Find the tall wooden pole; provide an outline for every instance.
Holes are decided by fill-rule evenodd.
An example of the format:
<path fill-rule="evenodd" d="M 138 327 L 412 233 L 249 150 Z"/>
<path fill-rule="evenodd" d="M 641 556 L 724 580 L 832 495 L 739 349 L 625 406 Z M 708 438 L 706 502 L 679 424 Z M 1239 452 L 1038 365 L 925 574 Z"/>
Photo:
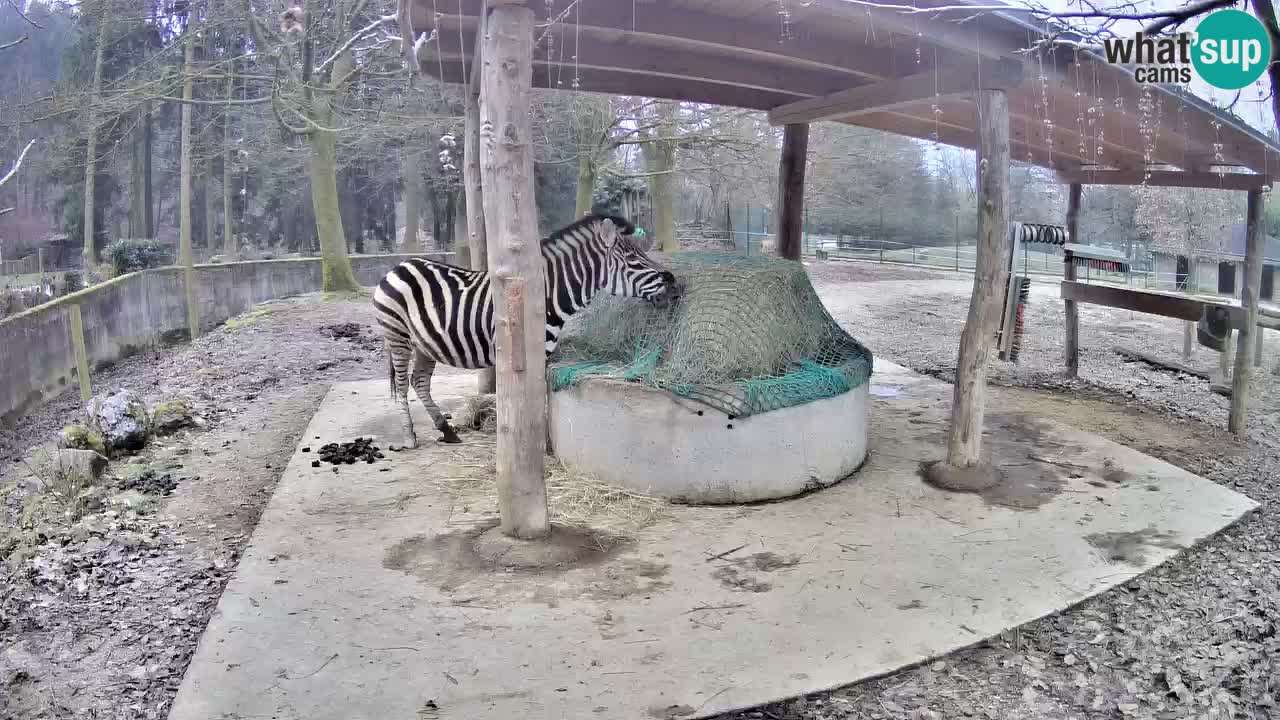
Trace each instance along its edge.
<path fill-rule="evenodd" d="M 485 31 L 483 17 L 477 32 L 477 45 L 466 95 L 464 153 L 463 169 L 470 267 L 476 270 L 489 270 L 485 225 L 485 210 L 481 180 L 480 105 L 481 45 Z M 482 394 L 493 394 L 496 388 L 495 370 L 491 367 L 478 371 L 478 392 Z"/>
<path fill-rule="evenodd" d="M 1237 330 L 1238 340 L 1232 384 L 1228 428 L 1231 433 L 1239 436 L 1245 434 L 1246 426 L 1248 391 L 1253 364 L 1251 358 L 1254 334 L 1261 332 L 1257 326 L 1259 294 L 1262 271 L 1263 207 L 1264 203 L 1262 190 L 1251 190 L 1248 194 L 1247 212 L 1245 269 L 1241 292 L 1242 305 L 1245 313 L 1244 324 Z"/>
<path fill-rule="evenodd" d="M 960 340 L 946 463 L 956 470 L 980 466 L 987 363 L 1000 315 L 1000 303 L 1007 278 L 1011 250 L 1008 223 L 1009 115 L 1007 93 L 999 89 L 981 89 L 977 96 L 978 124 L 977 150 L 978 186 L 978 232 L 974 283 L 967 321 Z"/>
<path fill-rule="evenodd" d="M 1065 346 L 1064 350 L 1066 370 L 1069 377 L 1077 377 L 1079 372 L 1079 320 L 1077 304 L 1072 300 L 1065 300 Z M 1069 188 L 1066 222 L 1068 241 L 1072 243 L 1079 243 L 1078 225 L 1082 194 L 1082 186 L 1078 183 L 1072 183 Z M 1064 260 L 1064 280 L 1073 282 L 1076 278 L 1076 268 L 1073 260 L 1067 256 Z"/>
<path fill-rule="evenodd" d="M 797 261 L 801 260 L 805 176 L 809 130 L 807 123 L 785 125 L 779 169 L 777 244 L 778 253 L 784 259 Z"/>
<path fill-rule="evenodd" d="M 488 255 L 494 301 L 497 356 L 497 479 L 502 533 L 527 540 L 546 536 L 550 531 L 544 476 L 544 456 L 546 439 L 545 304 L 544 270 L 538 233 L 534 189 L 530 110 L 534 13 L 528 7 L 491 0 L 482 40 L 481 92 L 479 101 L 481 168 Z"/>
<path fill-rule="evenodd" d="M 187 316 L 190 337 L 193 341 L 200 333 L 198 294 L 193 266 L 191 205 L 192 201 L 192 155 L 191 144 L 193 107 L 192 102 L 195 28 L 188 28 L 184 43 L 184 81 L 182 95 L 184 102 L 181 107 L 180 134 L 180 153 L 179 222 L 180 227 L 179 248 L 179 258 L 183 271 Z"/>

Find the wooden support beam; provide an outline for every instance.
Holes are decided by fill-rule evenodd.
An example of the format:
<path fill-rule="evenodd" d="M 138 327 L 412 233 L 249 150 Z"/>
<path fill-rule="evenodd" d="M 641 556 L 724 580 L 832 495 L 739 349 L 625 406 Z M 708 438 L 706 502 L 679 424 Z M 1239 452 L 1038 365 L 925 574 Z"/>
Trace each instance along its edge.
<path fill-rule="evenodd" d="M 1242 436 L 1246 433 L 1247 403 L 1250 379 L 1253 365 L 1250 356 L 1255 333 L 1262 333 L 1257 324 L 1259 316 L 1258 305 L 1262 271 L 1263 239 L 1263 216 L 1264 196 L 1260 188 L 1248 192 L 1246 227 L 1246 253 L 1241 297 L 1244 321 L 1238 330 L 1238 341 L 1232 385 L 1228 429 L 1233 435 Z"/>
<path fill-rule="evenodd" d="M 808 124 L 789 124 L 785 126 L 779 169 L 777 236 L 777 249 L 780 256 L 785 259 L 797 261 L 801 260 L 805 177 L 809 131 Z"/>
<path fill-rule="evenodd" d="M 524 6 L 502 4 L 489 9 L 482 46 L 480 113 L 481 170 L 497 351 L 497 439 L 496 462 L 501 530 L 508 536 L 525 539 L 545 537 L 550 531 L 544 475 L 546 432 L 545 311 L 544 266 L 537 229 L 530 114 L 534 11 Z"/>
<path fill-rule="evenodd" d="M 464 158 L 463 175 L 471 269 L 489 270 L 485 223 L 485 210 L 481 178 L 480 109 L 480 69 L 482 58 L 477 44 L 470 72 L 473 82 L 467 91 L 464 125 Z M 491 394 L 496 391 L 496 377 L 494 368 L 485 368 L 478 372 L 478 393 Z"/>
<path fill-rule="evenodd" d="M 1079 375 L 1079 318 L 1077 306 L 1073 300 L 1068 299 L 1064 301 L 1065 317 L 1065 362 L 1067 375 L 1073 378 Z M 1069 186 L 1069 192 L 1066 219 L 1068 242 L 1079 244 L 1078 225 L 1082 194 L 1082 186 L 1076 182 Z M 1064 281 L 1076 281 L 1076 267 L 1070 255 L 1064 255 Z"/>
<path fill-rule="evenodd" d="M 1023 71 L 1020 63 L 1011 60 L 983 63 L 975 67 L 957 67 L 933 69 L 905 77 L 889 79 L 829 94 L 824 96 L 797 101 L 772 109 L 768 115 L 770 124 L 779 125 L 849 118 L 859 115 L 893 110 L 908 106 L 934 102 L 939 98 L 971 94 L 987 88 L 1009 89 L 1022 85 Z"/>
<path fill-rule="evenodd" d="M 1126 185 L 1130 186 L 1145 185 L 1151 187 L 1175 187 L 1248 191 L 1257 190 L 1272 184 L 1273 178 L 1267 175 L 1232 173 L 1219 174 L 1206 171 L 1156 171 L 1130 170 L 1081 170 L 1058 172 L 1059 180 L 1065 183 L 1092 185 Z"/>
<path fill-rule="evenodd" d="M 1145 290 L 1069 281 L 1062 281 L 1061 286 L 1061 297 L 1078 303 L 1093 304 L 1183 320 L 1192 323 L 1198 322 L 1205 307 L 1223 308 L 1227 311 L 1232 329 L 1240 329 L 1247 320 L 1244 308 L 1204 299 Z M 1258 313 L 1256 321 L 1258 327 L 1280 331 L 1280 318 Z"/>
<path fill-rule="evenodd" d="M 978 239 L 973 290 L 967 319 L 959 347 L 946 463 L 953 468 L 971 468 L 980 465 L 987 363 L 1000 315 L 999 305 L 1007 276 L 1011 239 L 1008 224 L 1009 118 L 1007 93 L 999 89 L 979 90 L 978 110 L 977 166 L 979 170 L 978 187 Z"/>

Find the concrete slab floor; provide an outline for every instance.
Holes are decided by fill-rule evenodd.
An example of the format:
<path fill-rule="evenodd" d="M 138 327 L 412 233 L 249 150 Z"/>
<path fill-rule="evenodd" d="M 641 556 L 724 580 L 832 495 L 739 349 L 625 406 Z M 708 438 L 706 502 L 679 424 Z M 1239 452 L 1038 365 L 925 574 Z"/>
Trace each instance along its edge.
<path fill-rule="evenodd" d="M 625 542 L 570 569 L 501 572 L 476 561 L 467 538 L 493 522 L 492 507 L 451 501 L 435 481 L 458 469 L 449 446 L 437 446 L 418 405 L 414 409 L 424 446 L 377 464 L 311 468 L 317 445 L 377 433 L 381 444 L 398 441 L 396 413 L 383 380 L 334 385 L 302 442 L 314 451 L 293 456 L 184 678 L 170 719 L 273 718 L 284 720 L 552 719 L 700 717 L 847 684 L 933 658 L 1064 608 L 1146 571 L 1257 506 L 1248 498 L 1115 443 L 1027 416 L 987 415 L 988 445 L 1003 473 L 1000 485 L 983 495 L 946 493 L 920 481 L 919 465 L 942 457 L 951 387 L 877 359 L 870 458 L 857 474 L 836 486 L 792 500 L 751 506 L 675 507 Z M 474 386 L 468 374 L 439 375 L 435 396 L 455 407 Z"/>

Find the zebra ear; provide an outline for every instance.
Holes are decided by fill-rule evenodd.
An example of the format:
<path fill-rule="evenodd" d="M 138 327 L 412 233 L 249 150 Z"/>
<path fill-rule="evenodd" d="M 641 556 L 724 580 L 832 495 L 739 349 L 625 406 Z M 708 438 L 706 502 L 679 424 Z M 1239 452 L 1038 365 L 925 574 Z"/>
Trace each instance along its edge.
<path fill-rule="evenodd" d="M 606 218 L 601 222 L 599 233 L 600 238 L 605 248 L 610 249 L 614 246 L 618 238 L 618 234 L 617 229 L 611 219 Z"/>

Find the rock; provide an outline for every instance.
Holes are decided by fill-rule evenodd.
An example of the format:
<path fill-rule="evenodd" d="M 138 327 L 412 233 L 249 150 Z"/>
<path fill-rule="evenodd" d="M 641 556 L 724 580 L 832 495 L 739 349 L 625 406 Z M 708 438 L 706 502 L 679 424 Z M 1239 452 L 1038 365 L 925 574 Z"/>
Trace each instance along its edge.
<path fill-rule="evenodd" d="M 88 428 L 100 434 L 104 440 L 108 457 L 120 454 L 132 454 L 142 449 L 147 442 L 151 425 L 146 405 L 136 394 L 129 391 L 117 391 L 104 396 L 100 396 L 91 400 L 86 410 Z"/>
<path fill-rule="evenodd" d="M 105 440 L 101 433 L 92 430 L 82 424 L 75 424 L 65 427 L 62 433 L 61 446 L 67 448 L 94 451 L 101 455 L 107 455 L 107 450 Z"/>
<path fill-rule="evenodd" d="M 185 398 L 178 398 L 169 401 L 158 403 L 151 409 L 151 424 L 152 432 L 163 435 L 170 434 L 184 428 L 195 426 L 193 404 Z"/>

